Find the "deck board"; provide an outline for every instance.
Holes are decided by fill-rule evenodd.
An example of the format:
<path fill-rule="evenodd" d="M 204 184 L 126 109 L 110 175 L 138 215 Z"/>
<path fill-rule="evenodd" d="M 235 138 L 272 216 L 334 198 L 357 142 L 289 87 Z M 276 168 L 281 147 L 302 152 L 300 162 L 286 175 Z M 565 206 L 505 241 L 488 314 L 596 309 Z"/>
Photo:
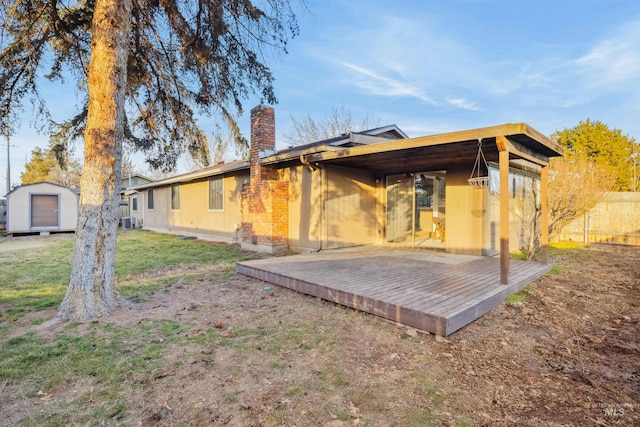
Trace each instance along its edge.
<path fill-rule="evenodd" d="M 448 335 L 480 317 L 499 305 L 507 296 L 518 291 L 547 272 L 551 266 L 533 262 L 510 260 L 510 284 L 504 285 L 500 284 L 499 258 L 465 256 L 420 250 L 368 246 L 364 247 L 326 251 L 318 253 L 238 262 L 237 272 L 372 314 L 403 324 L 444 336 Z"/>

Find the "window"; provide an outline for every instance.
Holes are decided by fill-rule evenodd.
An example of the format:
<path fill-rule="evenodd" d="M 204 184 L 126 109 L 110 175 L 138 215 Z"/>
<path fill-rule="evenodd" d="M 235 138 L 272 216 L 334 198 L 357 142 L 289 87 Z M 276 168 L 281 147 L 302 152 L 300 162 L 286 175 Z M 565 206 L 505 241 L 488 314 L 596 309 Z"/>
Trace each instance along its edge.
<path fill-rule="evenodd" d="M 222 210 L 224 205 L 223 178 L 209 179 L 209 210 Z"/>
<path fill-rule="evenodd" d="M 132 211 L 136 211 L 138 210 L 137 197 L 133 197 L 135 198 L 132 198 Z"/>
<path fill-rule="evenodd" d="M 154 208 L 154 191 L 153 189 L 149 189 L 147 193 L 147 209 L 149 210 L 153 210 Z"/>
<path fill-rule="evenodd" d="M 180 208 L 180 184 L 175 184 L 171 186 L 171 209 L 174 210 L 179 210 Z"/>
<path fill-rule="evenodd" d="M 416 174 L 415 186 L 415 190 L 416 204 L 417 208 L 432 208 L 433 204 L 434 184 L 434 179 L 430 177 L 427 177 L 423 174 Z"/>

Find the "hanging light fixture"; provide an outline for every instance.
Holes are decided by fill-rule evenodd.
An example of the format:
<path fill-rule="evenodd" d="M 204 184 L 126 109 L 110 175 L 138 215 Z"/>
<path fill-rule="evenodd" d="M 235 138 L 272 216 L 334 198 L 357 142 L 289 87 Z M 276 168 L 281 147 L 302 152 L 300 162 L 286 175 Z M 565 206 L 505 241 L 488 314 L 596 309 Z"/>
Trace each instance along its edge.
<path fill-rule="evenodd" d="M 478 139 L 478 151 L 474 165 L 470 176 L 468 180 L 469 185 L 477 189 L 482 189 L 487 187 L 491 178 L 487 175 L 483 175 L 482 165 L 483 163 L 488 175 L 488 164 L 482 150 L 482 139 Z"/>

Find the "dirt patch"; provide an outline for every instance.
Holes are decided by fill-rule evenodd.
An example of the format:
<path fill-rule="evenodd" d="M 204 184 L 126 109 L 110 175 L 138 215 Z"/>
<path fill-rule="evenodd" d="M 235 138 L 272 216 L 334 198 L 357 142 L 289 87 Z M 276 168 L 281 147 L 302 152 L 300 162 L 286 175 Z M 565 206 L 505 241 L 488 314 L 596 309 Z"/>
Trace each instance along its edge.
<path fill-rule="evenodd" d="M 128 393 L 126 409 L 105 421 L 105 425 L 150 426 L 196 425 L 273 426 L 299 426 L 522 425 L 526 426 L 583 425 L 640 425 L 640 250 L 630 247 L 595 245 L 587 249 L 553 259 L 561 271 L 539 279 L 522 303 L 507 303 L 442 341 L 364 314 L 218 268 L 200 268 L 190 280 L 179 279 L 165 291 L 154 294 L 134 310 L 121 310 L 98 322 L 126 326 L 148 319 L 173 319 L 188 327 L 188 334 L 199 337 L 218 331 L 218 339 L 186 347 L 167 345 L 161 356 L 166 360 L 162 369 L 132 378 L 122 388 Z M 45 390 L 47 400 L 21 397 L 6 384 L 4 391 L 16 396 L 1 412 L 4 420 L 17 421 L 28 412 L 39 411 L 57 399 L 69 399 L 69 390 Z M 177 274 L 174 268 L 147 273 L 155 278 Z"/>
<path fill-rule="evenodd" d="M 498 420 L 505 425 L 638 425 L 640 420 L 640 329 L 638 325 L 640 318 L 640 252 L 637 248 L 600 245 L 576 253 L 577 259 L 556 259 L 564 272 L 546 276 L 536 282 L 534 290 L 523 303 L 513 304 L 506 303 L 451 338 L 439 350 L 453 354 L 449 366 L 450 372 L 458 372 L 456 385 L 467 389 L 480 400 L 474 412 L 480 419 L 493 424 Z"/>

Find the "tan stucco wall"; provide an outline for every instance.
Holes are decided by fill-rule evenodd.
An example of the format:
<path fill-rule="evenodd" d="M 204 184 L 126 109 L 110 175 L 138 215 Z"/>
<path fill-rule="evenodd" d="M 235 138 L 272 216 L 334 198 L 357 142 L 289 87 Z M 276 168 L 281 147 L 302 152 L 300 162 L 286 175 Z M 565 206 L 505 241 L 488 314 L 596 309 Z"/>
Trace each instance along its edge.
<path fill-rule="evenodd" d="M 323 232 L 322 227 L 322 192 L 324 176 L 321 170 L 311 171 L 305 167 L 300 165 L 281 170 L 279 179 L 289 182 L 289 245 L 292 250 L 316 250 L 321 248 Z"/>
<path fill-rule="evenodd" d="M 487 233 L 488 223 L 488 213 L 486 197 L 487 190 L 475 189 L 468 184 L 469 173 L 473 165 L 469 165 L 448 169 L 446 177 L 446 241 L 445 246 L 447 252 L 474 255 L 481 255 L 489 242 Z"/>
<path fill-rule="evenodd" d="M 375 179 L 372 172 L 362 170 L 333 167 L 335 168 L 327 168 L 328 176 L 328 183 L 325 206 L 327 225 L 327 248 L 344 247 L 374 243 L 375 211 L 376 206 Z"/>
<path fill-rule="evenodd" d="M 72 231 L 76 229 L 78 210 L 78 196 L 70 189 L 46 183 L 40 183 L 17 188 L 7 196 L 7 231 L 16 233 L 21 232 L 28 232 L 32 231 L 30 222 L 31 220 L 31 211 L 30 200 L 32 194 L 47 195 L 59 195 L 59 227 L 39 228 L 33 231 Z"/>
<path fill-rule="evenodd" d="M 281 178 L 290 182 L 289 202 L 289 219 L 290 245 L 293 250 L 316 250 L 367 244 L 385 244 L 385 227 L 386 223 L 385 200 L 386 191 L 384 179 L 377 179 L 372 172 L 347 168 L 328 167 L 311 172 L 307 167 L 294 166 L 281 172 Z M 446 250 L 453 253 L 481 255 L 487 252 L 490 245 L 490 228 L 487 190 L 477 190 L 469 186 L 467 181 L 472 165 L 447 170 L 445 208 L 441 210 L 440 217 L 446 217 Z M 421 217 L 424 227 L 431 227 L 431 210 L 427 209 Z"/>
<path fill-rule="evenodd" d="M 241 195 L 242 185 L 247 182 L 249 178 L 248 173 L 224 176 L 224 205 L 222 210 L 209 210 L 208 192 L 209 188 L 208 179 L 180 184 L 180 210 L 171 210 L 171 186 L 154 188 L 154 210 L 147 209 L 148 197 L 148 190 L 128 198 L 138 197 L 138 213 L 132 212 L 138 225 L 142 219 L 143 227 L 159 231 L 167 231 L 200 234 L 208 234 L 219 237 L 223 241 L 234 241 L 237 237 L 236 231 L 241 225 Z"/>
<path fill-rule="evenodd" d="M 281 171 L 280 179 L 289 181 L 289 245 L 294 250 L 314 250 L 353 246 L 374 243 L 374 231 L 376 224 L 376 184 L 373 173 L 349 168 L 328 167 L 312 171 L 303 166 L 294 166 Z"/>
<path fill-rule="evenodd" d="M 374 172 L 356 169 L 327 166 L 311 171 L 307 166 L 294 165 L 278 170 L 278 179 L 289 183 L 288 225 L 289 231 L 289 247 L 295 251 L 318 250 L 369 244 L 385 244 L 386 213 L 385 209 L 386 191 L 384 178 L 376 178 Z M 138 213 L 131 213 L 149 229 L 189 234 L 206 233 L 226 241 L 235 241 L 239 236 L 235 229 L 242 224 L 241 207 L 241 192 L 243 184 L 249 181 L 248 171 L 224 177 L 225 205 L 223 211 L 209 211 L 208 206 L 208 179 L 181 184 L 181 210 L 171 210 L 170 187 L 162 187 L 154 189 L 154 210 L 147 210 L 147 191 L 138 194 Z M 445 205 L 439 216 L 446 219 L 446 235 L 445 250 L 452 253 L 479 255 L 492 255 L 491 227 L 488 189 L 473 189 L 467 182 L 472 165 L 460 165 L 446 170 L 446 196 Z M 431 209 L 424 209 L 420 217 L 422 229 L 431 227 Z"/>

